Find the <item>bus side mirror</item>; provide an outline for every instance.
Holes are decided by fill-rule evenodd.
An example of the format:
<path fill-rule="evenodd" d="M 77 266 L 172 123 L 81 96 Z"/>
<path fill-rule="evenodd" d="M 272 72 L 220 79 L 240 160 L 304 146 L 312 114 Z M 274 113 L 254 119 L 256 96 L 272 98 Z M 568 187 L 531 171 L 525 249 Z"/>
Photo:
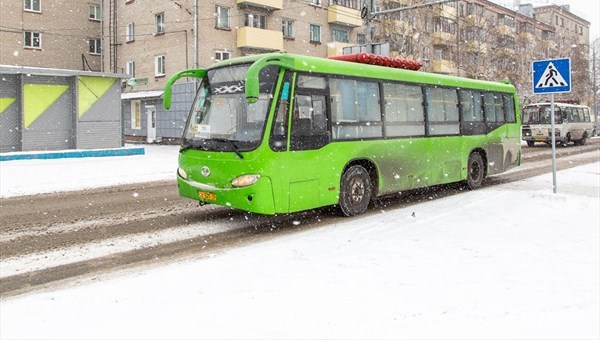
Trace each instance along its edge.
<path fill-rule="evenodd" d="M 205 77 L 206 73 L 206 69 L 190 69 L 181 71 L 172 76 L 167 82 L 165 86 L 163 97 L 163 105 L 165 109 L 169 110 L 171 105 L 171 97 L 172 91 L 171 87 L 178 79 L 184 77 L 197 78 L 201 79 Z"/>

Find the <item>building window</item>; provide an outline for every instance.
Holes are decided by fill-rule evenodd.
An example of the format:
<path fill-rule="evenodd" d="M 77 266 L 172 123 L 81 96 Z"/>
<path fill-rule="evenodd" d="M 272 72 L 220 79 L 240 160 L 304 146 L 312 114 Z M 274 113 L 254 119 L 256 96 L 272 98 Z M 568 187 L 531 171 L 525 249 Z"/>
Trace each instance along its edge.
<path fill-rule="evenodd" d="M 89 53 L 94 54 L 101 54 L 101 39 L 97 38 L 99 39 L 89 39 Z"/>
<path fill-rule="evenodd" d="M 310 0 L 310 3 L 311 5 L 320 6 L 322 5 L 322 1 L 320 0 Z"/>
<path fill-rule="evenodd" d="M 356 38 L 357 44 L 361 45 L 366 44 L 366 38 L 365 34 L 361 33 L 358 33 L 356 36 Z"/>
<path fill-rule="evenodd" d="M 347 30 L 339 29 L 334 29 L 336 28 L 332 29 L 333 37 L 333 41 L 347 43 L 349 42 L 349 33 Z"/>
<path fill-rule="evenodd" d="M 435 17 L 434 20 L 434 32 L 442 32 L 452 34 L 456 34 L 456 25 L 454 21 L 448 18 L 442 17 Z"/>
<path fill-rule="evenodd" d="M 216 6 L 216 18 L 215 27 L 218 28 L 224 29 L 228 29 L 230 28 L 229 17 L 229 8 L 221 6 Z"/>
<path fill-rule="evenodd" d="M 155 59 L 155 77 L 165 76 L 165 57 L 164 55 L 162 56 L 156 56 Z"/>
<path fill-rule="evenodd" d="M 24 35 L 24 46 L 28 48 L 35 48 L 40 49 L 41 47 L 41 33 L 37 32 L 25 32 Z"/>
<path fill-rule="evenodd" d="M 135 100 L 131 101 L 131 129 L 141 129 L 141 104 L 139 100 Z"/>
<path fill-rule="evenodd" d="M 321 27 L 318 25 L 310 24 L 310 42 L 316 43 L 320 43 L 321 41 Z"/>
<path fill-rule="evenodd" d="M 513 27 L 515 26 L 515 18 L 511 16 L 504 14 L 498 14 L 498 24 Z"/>
<path fill-rule="evenodd" d="M 427 47 L 423 47 L 423 61 L 427 61 L 430 60 L 430 48 L 426 46 Z"/>
<path fill-rule="evenodd" d="M 246 27 L 251 27 L 263 29 L 266 29 L 266 19 L 265 15 L 255 14 L 246 13 L 245 15 L 245 19 L 244 24 Z"/>
<path fill-rule="evenodd" d="M 24 3 L 24 10 L 29 11 L 37 12 L 41 12 L 41 0 L 25 0 Z"/>
<path fill-rule="evenodd" d="M 482 16 L 484 10 L 483 5 L 471 3 L 468 3 L 467 6 L 467 15 L 469 15 Z"/>
<path fill-rule="evenodd" d="M 134 41 L 135 39 L 135 26 L 133 22 L 132 23 L 128 23 L 126 29 L 126 40 L 127 42 Z"/>
<path fill-rule="evenodd" d="M 160 13 L 155 15 L 155 33 L 158 34 L 163 34 L 165 33 L 164 22 L 164 13 Z"/>
<path fill-rule="evenodd" d="M 102 19 L 102 14 L 100 5 L 90 5 L 89 8 L 89 18 L 90 20 L 99 21 Z"/>
<path fill-rule="evenodd" d="M 215 61 L 220 61 L 230 59 L 231 56 L 229 51 L 218 50 L 216 51 L 215 52 Z"/>
<path fill-rule="evenodd" d="M 133 61 L 128 61 L 126 65 L 126 74 L 133 78 L 135 77 L 135 62 Z"/>
<path fill-rule="evenodd" d="M 361 2 L 363 1 L 355 0 L 330 0 L 329 3 L 331 5 L 338 5 L 350 8 L 356 9 L 360 9 L 361 7 Z"/>
<path fill-rule="evenodd" d="M 294 37 L 293 32 L 293 22 L 292 20 L 284 19 L 282 21 L 282 27 L 283 37 L 286 38 L 292 38 Z"/>

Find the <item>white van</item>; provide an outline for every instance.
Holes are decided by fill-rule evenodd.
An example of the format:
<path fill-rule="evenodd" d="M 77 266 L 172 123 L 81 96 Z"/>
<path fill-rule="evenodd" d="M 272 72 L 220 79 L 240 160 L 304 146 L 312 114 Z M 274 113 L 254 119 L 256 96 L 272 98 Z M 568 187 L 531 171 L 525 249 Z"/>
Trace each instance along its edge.
<path fill-rule="evenodd" d="M 562 103 L 554 103 L 555 119 L 555 140 L 558 145 L 567 145 L 570 141 L 577 145 L 582 145 L 586 143 L 587 139 L 593 136 L 594 124 L 591 119 L 589 107 L 581 105 Z M 551 103 L 537 103 L 528 105 L 523 108 L 522 119 L 522 139 L 531 147 L 537 142 L 542 142 L 550 145 L 552 140 L 551 131 Z"/>

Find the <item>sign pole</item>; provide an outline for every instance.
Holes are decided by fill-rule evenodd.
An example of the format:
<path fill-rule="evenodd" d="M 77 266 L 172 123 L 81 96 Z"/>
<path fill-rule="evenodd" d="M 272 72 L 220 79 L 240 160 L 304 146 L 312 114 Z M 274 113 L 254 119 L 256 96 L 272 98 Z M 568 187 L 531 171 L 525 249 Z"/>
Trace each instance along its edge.
<path fill-rule="evenodd" d="M 534 94 L 551 94 L 551 127 L 550 131 L 551 135 L 552 158 L 553 193 L 557 193 L 556 164 L 556 146 L 554 97 L 554 93 L 565 93 L 571 91 L 571 62 L 569 58 L 564 58 L 560 59 L 542 60 L 532 62 L 532 82 Z"/>
<path fill-rule="evenodd" d="M 557 188 L 556 167 L 556 144 L 555 125 L 555 121 L 554 98 L 554 93 L 551 93 L 551 127 L 552 159 L 552 167 L 553 189 L 553 193 L 557 193 Z"/>

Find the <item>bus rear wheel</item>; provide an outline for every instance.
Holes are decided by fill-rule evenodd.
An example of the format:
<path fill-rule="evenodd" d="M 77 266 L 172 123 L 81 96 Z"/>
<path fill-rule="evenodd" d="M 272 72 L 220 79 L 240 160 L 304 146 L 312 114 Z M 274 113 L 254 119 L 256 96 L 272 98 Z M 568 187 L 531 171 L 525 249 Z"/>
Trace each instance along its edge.
<path fill-rule="evenodd" d="M 339 204 L 340 211 L 342 215 L 347 217 L 361 214 L 366 211 L 371 200 L 372 192 L 372 183 L 368 171 L 363 166 L 357 165 L 353 165 L 344 172 L 341 181 Z"/>
<path fill-rule="evenodd" d="M 484 162 L 481 154 L 477 152 L 472 152 L 469 157 L 467 167 L 467 187 L 472 190 L 478 189 L 482 185 L 485 175 L 485 171 Z"/>

